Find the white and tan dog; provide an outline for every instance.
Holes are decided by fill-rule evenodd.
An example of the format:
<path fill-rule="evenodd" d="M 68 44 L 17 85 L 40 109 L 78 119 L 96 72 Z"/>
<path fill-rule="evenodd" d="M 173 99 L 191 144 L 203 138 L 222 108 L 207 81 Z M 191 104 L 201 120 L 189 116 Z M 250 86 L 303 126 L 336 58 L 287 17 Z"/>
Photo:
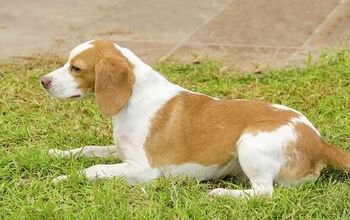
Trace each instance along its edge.
<path fill-rule="evenodd" d="M 112 155 L 121 159 L 122 163 L 110 165 L 96 165 L 86 169 L 82 172 L 89 180 L 123 177 L 131 184 L 148 182 L 158 177 L 184 175 L 201 180 L 217 179 L 229 175 L 243 174 L 251 181 L 252 189 L 240 190 L 214 189 L 209 195 L 228 195 L 237 197 L 256 196 L 271 196 L 273 191 L 273 182 L 291 184 L 317 178 L 324 167 L 330 165 L 340 169 L 350 170 L 350 155 L 340 148 L 326 144 L 315 127 L 300 113 L 285 106 L 249 100 L 221 100 L 189 91 L 168 81 L 161 75 L 139 59 L 134 53 L 109 41 L 96 40 L 83 43 L 72 50 L 68 62 L 62 67 L 42 77 L 42 84 L 53 97 L 64 99 L 82 96 L 89 92 L 94 92 L 100 109 L 106 116 L 112 116 L 114 146 L 91 146 L 65 151 L 51 149 L 48 154 L 60 157 L 80 156 L 95 157 L 107 157 Z M 55 179 L 56 182 L 67 178 L 67 176 L 61 176 Z"/>

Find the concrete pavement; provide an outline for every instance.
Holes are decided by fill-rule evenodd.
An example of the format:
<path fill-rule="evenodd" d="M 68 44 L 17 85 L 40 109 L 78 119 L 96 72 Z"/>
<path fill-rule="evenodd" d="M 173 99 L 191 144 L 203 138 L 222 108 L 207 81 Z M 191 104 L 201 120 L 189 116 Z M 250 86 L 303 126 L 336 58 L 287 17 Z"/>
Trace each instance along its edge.
<path fill-rule="evenodd" d="M 188 61 L 206 56 L 222 59 L 227 63 L 238 68 L 251 70 L 267 66 L 278 67 L 288 65 L 300 65 L 309 52 L 317 56 L 323 49 L 332 48 L 350 48 L 350 0 L 192 0 L 150 0 L 146 1 L 130 0 L 79 0 L 75 1 L 61 0 L 57 1 L 39 0 L 34 1 L 14 0 L 10 1 L 0 0 L 0 59 L 10 59 L 31 56 L 37 54 L 55 54 L 66 55 L 71 48 L 85 40 L 94 39 L 110 39 L 132 50 L 147 62 L 153 64 L 160 59 L 173 58 Z"/>

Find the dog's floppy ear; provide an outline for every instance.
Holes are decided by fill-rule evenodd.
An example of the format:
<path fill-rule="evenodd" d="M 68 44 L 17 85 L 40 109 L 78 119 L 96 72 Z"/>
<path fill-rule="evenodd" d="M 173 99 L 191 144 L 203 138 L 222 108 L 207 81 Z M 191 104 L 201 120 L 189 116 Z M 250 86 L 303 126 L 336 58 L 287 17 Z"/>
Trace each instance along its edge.
<path fill-rule="evenodd" d="M 134 80 L 134 76 L 130 67 L 130 64 L 125 60 L 118 58 L 105 57 L 97 61 L 95 68 L 96 75 L 95 88 L 95 92 L 98 105 L 100 109 L 105 115 L 110 116 L 114 115 L 119 112 L 122 107 L 127 103 L 132 93 L 132 87 Z"/>

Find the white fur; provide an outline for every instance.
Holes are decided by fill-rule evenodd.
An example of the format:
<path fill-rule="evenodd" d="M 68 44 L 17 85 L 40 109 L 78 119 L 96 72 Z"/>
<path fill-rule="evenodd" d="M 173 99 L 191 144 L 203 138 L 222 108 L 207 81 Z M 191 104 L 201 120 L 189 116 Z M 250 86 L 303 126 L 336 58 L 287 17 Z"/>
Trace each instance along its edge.
<path fill-rule="evenodd" d="M 252 184 L 252 189 L 246 190 L 233 190 L 221 189 L 221 188 L 212 190 L 209 194 L 213 196 L 220 196 L 224 195 L 238 197 L 244 197 L 257 195 L 260 196 L 271 196 L 273 191 L 273 182 L 277 176 L 281 168 L 286 162 L 285 150 L 289 145 L 297 140 L 297 135 L 292 124 L 288 124 L 280 127 L 274 131 L 269 132 L 245 133 L 241 136 L 237 142 L 237 151 L 240 164 L 242 169 Z"/>
<path fill-rule="evenodd" d="M 103 179 L 118 178 L 125 178 L 129 185 L 139 184 L 140 183 L 144 183 L 156 178 L 160 175 L 159 171 L 155 169 L 150 169 L 139 164 L 133 161 L 129 161 L 116 164 L 101 164 L 92 166 L 84 170 L 83 173 L 89 180 Z"/>
<path fill-rule="evenodd" d="M 91 41 L 87 41 L 75 47 L 70 53 L 70 54 L 68 62 L 72 59 L 77 55 L 86 50 L 93 47 L 93 44 L 90 44 L 95 40 L 89 40 Z"/>
<path fill-rule="evenodd" d="M 151 120 L 157 111 L 161 109 L 169 100 L 179 94 L 183 89 L 180 87 L 169 82 L 162 76 L 147 65 L 145 64 L 129 50 L 116 45 L 116 47 L 129 61 L 134 67 L 133 71 L 135 76 L 135 81 L 133 87 L 133 93 L 129 100 L 128 105 L 124 108 L 116 115 L 112 119 L 114 127 L 113 136 L 114 140 L 121 146 L 120 150 L 123 155 L 123 160 L 127 160 L 134 161 L 145 166 L 149 166 L 148 160 L 143 146 L 144 146 L 151 124 Z"/>
<path fill-rule="evenodd" d="M 84 95 L 83 91 L 78 88 L 78 84 L 77 83 L 74 79 L 69 70 L 70 66 L 70 62 L 72 58 L 73 58 L 78 54 L 94 46 L 90 43 L 93 41 L 88 41 L 76 47 L 71 51 L 68 62 L 62 67 L 50 73 L 43 77 L 48 79 L 52 82 L 51 83 L 50 87 L 47 89 L 50 94 L 56 98 L 65 99 L 76 96 L 82 96 Z"/>
<path fill-rule="evenodd" d="M 240 170 L 240 166 L 238 162 L 238 158 L 236 157 L 230 162 L 224 166 L 221 167 L 216 165 L 208 166 L 204 166 L 199 164 L 193 163 L 187 163 L 179 165 L 174 165 L 163 167 L 160 169 L 162 173 L 162 176 L 168 177 L 169 176 L 186 176 L 195 178 L 198 180 L 203 180 L 218 179 L 228 175 L 230 175 L 234 176 L 238 174 Z"/>
<path fill-rule="evenodd" d="M 57 157 L 66 158 L 73 157 L 77 158 L 82 157 L 96 157 L 105 158 L 111 156 L 112 156 L 118 159 L 119 155 L 118 149 L 115 144 L 110 146 L 88 146 L 65 151 L 57 149 L 49 149 L 48 154 L 53 157 Z"/>
<path fill-rule="evenodd" d="M 162 174 L 159 170 L 151 168 L 145 153 L 144 146 L 151 124 L 151 120 L 157 111 L 163 107 L 169 100 L 185 90 L 177 85 L 171 83 L 149 66 L 141 61 L 136 55 L 129 50 L 115 45 L 118 50 L 126 57 L 133 66 L 133 72 L 135 76 L 135 81 L 133 87 L 133 92 L 127 104 L 119 113 L 112 117 L 113 129 L 113 138 L 115 142 L 119 158 L 124 162 L 124 165 L 118 164 L 114 166 L 99 165 L 86 169 L 86 177 L 92 180 L 98 178 L 108 178 L 125 176 L 128 182 L 132 184 L 137 183 L 134 181 L 146 182 Z M 77 47 L 71 55 L 90 47 L 86 45 Z M 73 154 L 81 149 L 57 153 L 60 155 Z M 127 167 L 128 171 L 122 171 L 121 167 Z M 56 180 L 67 179 L 62 176 Z M 138 172 L 142 169 L 143 175 Z M 138 177 L 132 176 L 137 173 Z M 55 151 L 51 154 L 55 155 Z"/>
<path fill-rule="evenodd" d="M 78 88 L 78 84 L 77 83 L 69 72 L 69 64 L 65 64 L 64 66 L 46 75 L 45 78 L 51 79 L 51 83 L 49 88 L 47 89 L 50 94 L 56 98 L 65 99 L 69 98 L 73 96 L 82 96 L 83 92 Z"/>
<path fill-rule="evenodd" d="M 132 65 L 135 78 L 132 95 L 123 109 L 112 117 L 113 129 L 113 138 L 116 144 L 112 146 L 101 147 L 97 146 L 91 146 L 65 151 L 55 149 L 48 151 L 51 156 L 65 157 L 74 156 L 74 157 L 87 156 L 107 157 L 112 155 L 119 158 L 124 162 L 117 164 L 99 164 L 86 169 L 81 173 L 91 180 L 107 178 L 124 177 L 129 184 L 135 184 L 149 181 L 160 176 L 186 175 L 201 180 L 214 179 L 229 175 L 238 174 L 242 169 L 253 185 L 251 190 L 237 190 L 215 189 L 211 191 L 209 195 L 229 195 L 239 197 L 244 197 L 253 195 L 266 196 L 271 196 L 273 189 L 273 182 L 276 178 L 281 168 L 285 164 L 287 159 L 285 153 L 287 146 L 298 139 L 294 127 L 295 123 L 303 123 L 311 127 L 319 134 L 310 122 L 298 112 L 282 105 L 271 105 L 278 110 L 286 110 L 296 112 L 299 116 L 292 119 L 290 123 L 286 124 L 271 132 L 243 133 L 237 142 L 237 156 L 225 166 L 204 166 L 193 163 L 167 166 L 156 169 L 150 166 L 144 147 L 151 124 L 151 120 L 160 109 L 171 99 L 180 93 L 186 90 L 168 81 L 149 66 L 141 61 L 137 56 L 128 49 L 115 45 L 118 50 L 125 56 Z M 57 97 L 67 97 L 79 91 L 73 77 L 67 77 L 68 63 L 63 67 L 48 75 L 56 80 L 50 93 Z M 92 47 L 89 41 L 73 49 L 70 55 L 70 59 L 85 50 Z M 68 178 L 63 175 L 53 181 L 58 182 Z M 63 78 L 59 79 L 58 73 L 63 73 Z"/>
<path fill-rule="evenodd" d="M 313 129 L 319 136 L 321 136 L 320 132 L 317 129 L 305 116 L 298 111 L 293 109 L 286 106 L 285 106 L 278 104 L 273 104 L 272 106 L 273 108 L 285 111 L 291 111 L 299 115 L 299 117 L 295 118 L 292 119 L 292 122 L 295 123 L 301 123 L 306 125 Z"/>

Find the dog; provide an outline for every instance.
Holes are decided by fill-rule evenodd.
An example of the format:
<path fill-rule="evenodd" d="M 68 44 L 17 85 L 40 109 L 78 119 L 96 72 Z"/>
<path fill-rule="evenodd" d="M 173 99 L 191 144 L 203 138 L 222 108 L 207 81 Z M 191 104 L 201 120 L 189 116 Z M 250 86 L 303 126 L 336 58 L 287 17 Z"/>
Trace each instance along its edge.
<path fill-rule="evenodd" d="M 251 189 L 243 190 L 214 189 L 208 193 L 213 196 L 231 196 L 241 198 L 256 196 L 271 197 L 273 193 L 273 182 L 290 185 L 316 179 L 327 165 L 350 172 L 350 154 L 340 148 L 326 143 L 322 138 L 319 132 L 306 117 L 299 112 L 285 106 L 258 101 L 237 99 L 223 100 L 190 91 L 170 82 L 140 59 L 131 51 L 107 40 L 91 40 L 76 47 L 71 51 L 67 64 L 41 78 L 42 85 L 52 96 L 62 99 L 81 97 L 89 93 L 95 93 L 98 107 L 104 115 L 112 117 L 114 146 L 88 146 L 71 150 L 49 149 L 49 155 L 57 157 L 108 157 L 113 156 L 118 158 L 123 162 L 116 164 L 104 164 L 92 166 L 81 172 L 88 180 L 119 178 L 124 178 L 130 185 L 149 182 L 159 177 L 180 176 L 184 175 L 195 178 L 200 181 L 218 179 L 228 176 L 243 175 L 251 182 Z M 53 179 L 56 183 L 69 177 L 63 175 Z"/>

